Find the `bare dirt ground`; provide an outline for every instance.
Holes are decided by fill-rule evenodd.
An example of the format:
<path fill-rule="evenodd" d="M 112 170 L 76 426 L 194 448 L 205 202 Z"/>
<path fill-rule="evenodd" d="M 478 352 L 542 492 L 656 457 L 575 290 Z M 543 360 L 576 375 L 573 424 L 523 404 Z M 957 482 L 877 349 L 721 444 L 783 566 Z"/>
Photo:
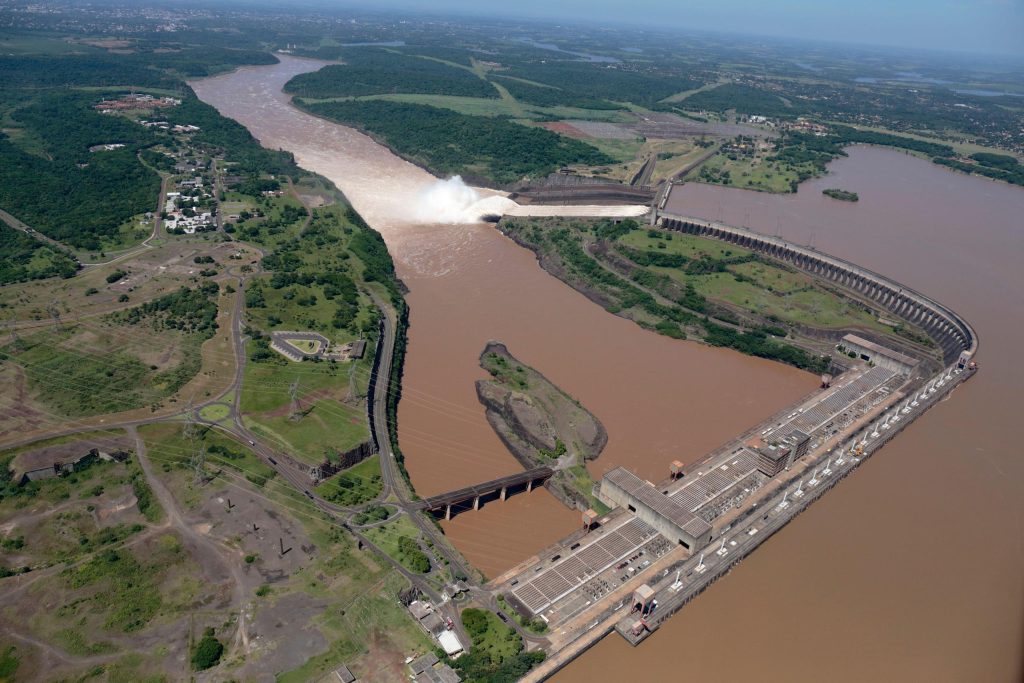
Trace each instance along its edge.
<path fill-rule="evenodd" d="M 328 605 L 304 593 L 289 593 L 266 603 L 257 611 L 250 628 L 250 647 L 246 665 L 236 673 L 244 680 L 274 681 L 275 673 L 288 671 L 303 665 L 309 658 L 326 650 L 328 645 L 327 638 L 312 624 Z"/>

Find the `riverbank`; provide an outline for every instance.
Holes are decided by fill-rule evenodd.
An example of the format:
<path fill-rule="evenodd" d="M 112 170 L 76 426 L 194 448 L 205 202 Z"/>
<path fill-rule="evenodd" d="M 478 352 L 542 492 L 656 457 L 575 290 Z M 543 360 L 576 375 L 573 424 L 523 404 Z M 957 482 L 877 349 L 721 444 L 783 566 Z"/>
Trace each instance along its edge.
<path fill-rule="evenodd" d="M 910 324 L 894 322 L 869 303 L 801 271 L 738 246 L 717 244 L 713 241 L 657 229 L 644 229 L 634 221 L 605 221 L 504 219 L 498 226 L 503 233 L 535 254 L 542 268 L 611 312 L 659 334 L 678 339 L 691 339 L 782 362 L 819 374 L 840 369 L 830 358 L 835 345 L 845 332 L 857 332 L 897 346 L 913 345 L 916 352 L 928 354 L 933 344 L 923 332 Z"/>

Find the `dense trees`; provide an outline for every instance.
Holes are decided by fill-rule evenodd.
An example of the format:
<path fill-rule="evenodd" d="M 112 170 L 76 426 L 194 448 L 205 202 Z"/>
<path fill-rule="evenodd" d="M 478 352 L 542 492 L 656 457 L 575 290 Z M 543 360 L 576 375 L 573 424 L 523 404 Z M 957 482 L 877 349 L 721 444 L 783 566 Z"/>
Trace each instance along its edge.
<path fill-rule="evenodd" d="M 66 278 L 74 276 L 79 266 L 75 260 L 63 252 L 5 224 L 0 223 L 0 285 L 37 279 L 59 276 Z"/>
<path fill-rule="evenodd" d="M 560 88 L 571 103 L 573 97 L 582 98 L 588 101 L 601 100 L 612 102 L 631 102 L 644 105 L 651 105 L 676 93 L 698 87 L 701 83 L 672 69 L 657 69 L 630 63 L 615 64 L 574 61 L 553 61 L 548 59 L 515 65 L 506 75 Z M 508 79 L 502 79 L 502 85 L 508 86 Z M 542 97 L 538 92 L 532 95 Z M 522 91 L 519 86 L 512 86 Z"/>
<path fill-rule="evenodd" d="M 156 141 L 148 130 L 119 117 L 101 115 L 90 108 L 97 98 L 92 94 L 61 92 L 41 96 L 32 104 L 15 111 L 14 119 L 42 141 L 44 157 L 31 154 L 7 139 L 0 137 L 0 206 L 46 235 L 81 248 L 96 249 L 101 247 L 101 239 L 115 236 L 120 225 L 133 216 L 153 208 L 160 183 L 159 176 L 140 162 L 136 156 L 138 149 Z M 88 152 L 91 145 L 110 142 L 124 143 L 124 148 L 97 153 Z"/>
<path fill-rule="evenodd" d="M 285 91 L 302 97 L 319 98 L 360 96 L 394 93 L 433 94 L 491 98 L 499 97 L 494 87 L 468 70 L 448 65 L 436 60 L 372 48 L 346 49 L 341 56 L 345 64 L 326 66 L 318 71 L 295 76 L 285 85 Z"/>
<path fill-rule="evenodd" d="M 501 119 L 467 115 L 425 105 L 380 101 L 337 101 L 316 103 L 300 100 L 300 105 L 315 114 L 358 127 L 378 136 L 399 153 L 420 161 L 441 175 L 458 174 L 481 176 L 500 183 L 511 183 L 529 176 L 543 176 L 567 164 L 595 164 L 612 163 L 612 159 L 594 147 L 540 128 L 527 127 Z"/>
<path fill-rule="evenodd" d="M 216 319 L 218 307 L 213 297 L 217 295 L 220 287 L 214 282 L 207 282 L 194 289 L 183 287 L 176 292 L 158 298 L 127 310 L 112 314 L 112 320 L 134 325 L 147 320 L 156 329 L 172 329 L 200 335 L 204 340 L 212 337 L 217 327 Z"/>
<path fill-rule="evenodd" d="M 516 631 L 502 623 L 494 613 L 474 608 L 466 608 L 461 615 L 463 625 L 472 640 L 470 652 L 459 657 L 452 665 L 468 683 L 514 683 L 545 658 L 544 652 L 524 652 L 522 639 Z"/>
<path fill-rule="evenodd" d="M 193 653 L 192 660 L 193 667 L 199 671 L 208 669 L 216 665 L 219 661 L 224 651 L 223 644 L 215 637 L 213 628 L 207 628 L 204 633 L 203 636 L 197 644 Z"/>
<path fill-rule="evenodd" d="M 757 115 L 780 118 L 790 118 L 800 114 L 801 110 L 785 103 L 777 94 L 762 89 L 735 83 L 728 83 L 696 93 L 686 98 L 680 105 L 689 110 L 704 110 L 722 112 L 732 109 L 742 114 Z"/>

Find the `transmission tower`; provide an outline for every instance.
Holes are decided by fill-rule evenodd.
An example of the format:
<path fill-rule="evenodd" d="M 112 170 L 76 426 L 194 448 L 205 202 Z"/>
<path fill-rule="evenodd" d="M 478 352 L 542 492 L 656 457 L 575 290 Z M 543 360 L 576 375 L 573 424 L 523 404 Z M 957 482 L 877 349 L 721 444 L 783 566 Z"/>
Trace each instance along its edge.
<path fill-rule="evenodd" d="M 184 430 L 183 436 L 192 443 L 194 443 L 196 435 L 195 415 L 192 398 L 189 398 L 186 409 L 186 424 Z"/>
<path fill-rule="evenodd" d="M 194 451 L 190 459 L 190 466 L 194 471 L 196 484 L 201 484 L 205 476 L 204 467 L 206 455 L 206 448 L 204 446 L 195 451 Z"/>
<path fill-rule="evenodd" d="M 58 300 L 54 299 L 47 307 L 47 311 L 53 320 L 55 328 L 59 330 L 61 326 L 61 315 Z"/>
<path fill-rule="evenodd" d="M 291 414 L 290 419 L 293 421 L 298 421 L 301 417 L 301 412 L 297 397 L 299 386 L 299 379 L 298 378 L 289 386 L 289 393 L 291 404 Z"/>

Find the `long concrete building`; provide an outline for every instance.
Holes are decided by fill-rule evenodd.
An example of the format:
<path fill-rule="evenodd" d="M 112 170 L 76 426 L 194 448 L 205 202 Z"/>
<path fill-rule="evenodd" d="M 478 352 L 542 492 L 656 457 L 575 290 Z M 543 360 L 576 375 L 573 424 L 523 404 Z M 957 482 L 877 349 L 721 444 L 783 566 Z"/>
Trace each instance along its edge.
<path fill-rule="evenodd" d="M 680 544 L 692 551 L 705 547 L 710 541 L 712 529 L 711 525 L 678 502 L 656 489 L 654 485 L 619 466 L 607 473 L 602 480 L 599 495 L 606 503 L 626 508 L 667 538 Z"/>

